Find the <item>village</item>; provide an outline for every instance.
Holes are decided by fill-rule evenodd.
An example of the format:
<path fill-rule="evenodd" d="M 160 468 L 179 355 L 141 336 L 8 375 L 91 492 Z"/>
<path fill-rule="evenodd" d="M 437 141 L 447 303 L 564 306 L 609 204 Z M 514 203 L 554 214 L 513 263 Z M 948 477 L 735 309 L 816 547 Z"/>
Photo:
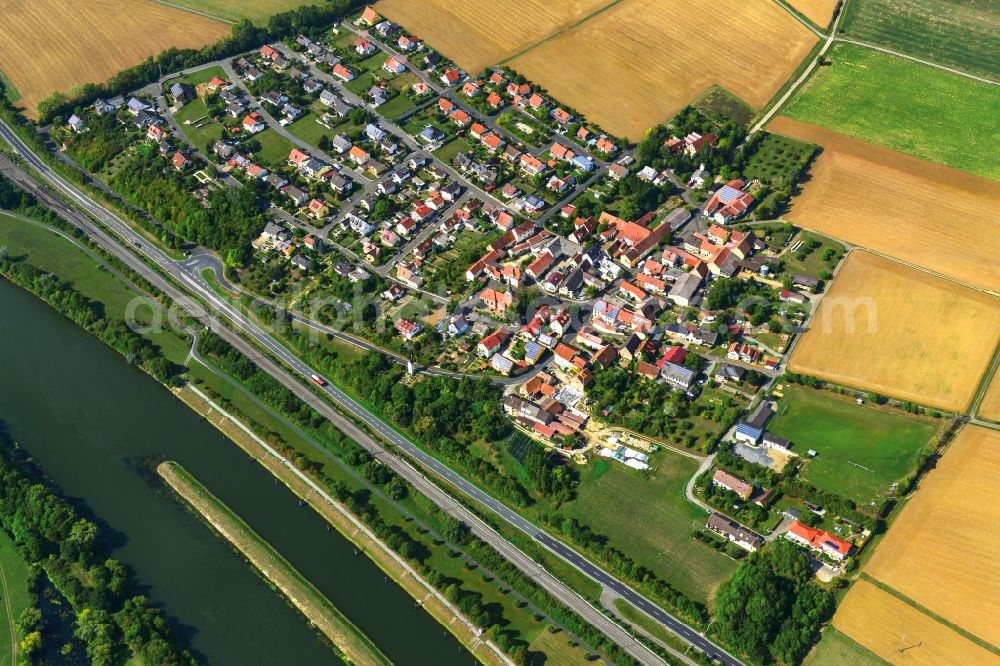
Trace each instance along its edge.
<path fill-rule="evenodd" d="M 366 349 L 378 349 L 417 372 L 488 378 L 504 387 L 502 409 L 520 432 L 575 465 L 601 458 L 641 471 L 657 465 L 655 452 L 664 445 L 696 450 L 703 465 L 687 490 L 688 499 L 709 513 L 701 536 L 751 552 L 780 534 L 815 553 L 818 570 L 835 576 L 856 548 L 843 534 L 863 543 L 869 533 L 812 503 L 778 506 L 780 494 L 742 478 L 767 451 L 795 456 L 788 441 L 767 433 L 768 392 L 843 256 L 844 248 L 767 216 L 770 187 L 739 168 L 731 143 L 732 127 L 701 114 L 650 150 L 611 136 L 512 71 L 501 67 L 467 74 L 417 38 L 367 8 L 355 23 L 338 26 L 324 42 L 303 36 L 165 80 L 128 96 L 101 100 L 52 130 L 70 159 L 90 137 L 125 131 L 132 150 L 161 156 L 167 176 L 191 183 L 194 196 L 206 204 L 215 190 L 250 189 L 262 203 L 268 220 L 249 244 L 253 259 L 239 277 L 204 255 L 205 278 L 224 291 L 252 294 L 265 302 L 282 302 L 318 329 Z M 657 429 L 620 415 L 615 400 L 595 397 L 595 389 L 615 380 L 637 393 L 666 397 L 694 413 Z M 746 458 L 748 467 L 728 469 L 717 461 L 717 449 Z M 309 299 L 335 295 L 343 301 L 310 311 Z"/>

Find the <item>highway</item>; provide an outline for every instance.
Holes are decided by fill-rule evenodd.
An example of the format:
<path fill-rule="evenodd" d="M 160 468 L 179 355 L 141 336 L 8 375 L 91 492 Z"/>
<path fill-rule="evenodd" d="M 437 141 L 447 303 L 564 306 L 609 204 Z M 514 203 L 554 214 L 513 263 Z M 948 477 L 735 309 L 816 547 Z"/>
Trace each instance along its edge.
<path fill-rule="evenodd" d="M 150 245 L 117 216 L 101 206 L 45 164 L 6 124 L 0 121 L 0 134 L 49 184 L 127 243 L 123 244 L 39 186 L 33 178 L 4 159 L 5 172 L 72 223 L 85 231 L 92 239 L 162 291 L 176 303 L 254 361 L 350 437 L 362 445 L 447 512 L 456 517 L 550 593 L 600 630 L 642 664 L 661 664 L 665 662 L 626 631 L 485 523 L 472 511 L 459 503 L 405 460 L 386 450 L 369 432 L 375 433 L 424 467 L 535 540 L 569 564 L 615 592 L 686 641 L 726 666 L 741 666 L 740 661 L 572 549 L 543 533 L 539 528 L 416 446 L 336 387 L 327 384 L 322 390 L 367 429 L 363 429 L 327 402 L 319 399 L 302 380 L 317 373 L 215 292 L 196 274 L 191 274 L 156 247 Z M 293 370 L 297 377 L 249 344 L 243 337 L 225 327 L 220 320 L 142 260 L 137 253 L 205 301 L 254 341 Z M 675 654 L 681 661 L 694 663 L 683 654 Z"/>

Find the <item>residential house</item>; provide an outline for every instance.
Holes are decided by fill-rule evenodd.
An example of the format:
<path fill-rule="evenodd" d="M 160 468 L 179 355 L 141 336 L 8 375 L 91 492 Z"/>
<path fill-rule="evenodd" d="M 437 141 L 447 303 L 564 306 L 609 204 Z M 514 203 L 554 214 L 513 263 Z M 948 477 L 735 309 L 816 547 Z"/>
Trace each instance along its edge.
<path fill-rule="evenodd" d="M 737 477 L 721 469 L 716 469 L 712 479 L 712 485 L 731 491 L 744 500 L 749 499 L 754 489 L 753 485 L 748 483 Z"/>
<path fill-rule="evenodd" d="M 844 561 L 848 556 L 853 548 L 853 544 L 834 535 L 828 531 L 814 529 L 799 521 L 794 521 L 784 536 L 793 542 L 826 555 L 838 561 Z"/>
<path fill-rule="evenodd" d="M 707 528 L 711 531 L 724 537 L 729 541 L 750 552 L 754 552 L 760 549 L 766 542 L 762 536 L 719 514 L 712 513 L 708 519 Z"/>

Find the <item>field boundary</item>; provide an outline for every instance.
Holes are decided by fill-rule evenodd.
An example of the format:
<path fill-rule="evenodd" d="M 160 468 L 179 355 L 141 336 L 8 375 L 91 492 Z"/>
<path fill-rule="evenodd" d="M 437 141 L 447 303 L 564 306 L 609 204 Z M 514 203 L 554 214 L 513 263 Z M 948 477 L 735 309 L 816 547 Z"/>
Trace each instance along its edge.
<path fill-rule="evenodd" d="M 871 584 L 937 622 L 947 627 L 967 639 L 990 652 L 1000 656 L 1000 648 L 992 644 L 940 615 L 879 580 L 866 572 L 861 572 L 858 578 Z"/>
<path fill-rule="evenodd" d="M 525 47 L 518 52 L 503 59 L 496 64 L 503 66 L 524 55 L 541 45 L 563 34 L 580 26 L 626 0 L 612 0 L 612 1 L 596 9 L 591 13 L 564 27 L 552 32 L 536 42 Z"/>
<path fill-rule="evenodd" d="M 237 21 L 225 18 L 191 7 L 170 2 L 166 0 L 151 0 L 151 1 L 180 11 L 184 11 L 190 13 L 231 25 L 235 25 Z"/>

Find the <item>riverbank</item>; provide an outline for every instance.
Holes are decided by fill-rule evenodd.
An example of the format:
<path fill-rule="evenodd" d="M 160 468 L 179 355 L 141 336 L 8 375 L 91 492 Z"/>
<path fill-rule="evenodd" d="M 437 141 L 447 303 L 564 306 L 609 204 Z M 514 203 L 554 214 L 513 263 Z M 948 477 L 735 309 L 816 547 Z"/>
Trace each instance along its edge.
<path fill-rule="evenodd" d="M 374 562 L 383 572 L 407 592 L 427 612 L 458 639 L 479 661 L 490 666 L 513 666 L 511 662 L 493 642 L 480 635 L 480 631 L 465 620 L 460 610 L 452 605 L 441 593 L 428 583 L 404 560 L 381 541 L 355 516 L 332 499 L 291 463 L 234 417 L 226 412 L 197 388 L 189 384 L 183 388 L 174 390 L 175 394 L 197 413 L 202 416 L 272 474 Z"/>
<path fill-rule="evenodd" d="M 378 666 L 391 663 L 388 657 L 278 552 L 178 463 L 167 461 L 157 465 L 157 472 L 163 480 L 189 504 L 219 533 L 238 549 L 270 583 L 280 590 L 303 615 L 340 650 L 344 658 L 353 664 Z"/>

